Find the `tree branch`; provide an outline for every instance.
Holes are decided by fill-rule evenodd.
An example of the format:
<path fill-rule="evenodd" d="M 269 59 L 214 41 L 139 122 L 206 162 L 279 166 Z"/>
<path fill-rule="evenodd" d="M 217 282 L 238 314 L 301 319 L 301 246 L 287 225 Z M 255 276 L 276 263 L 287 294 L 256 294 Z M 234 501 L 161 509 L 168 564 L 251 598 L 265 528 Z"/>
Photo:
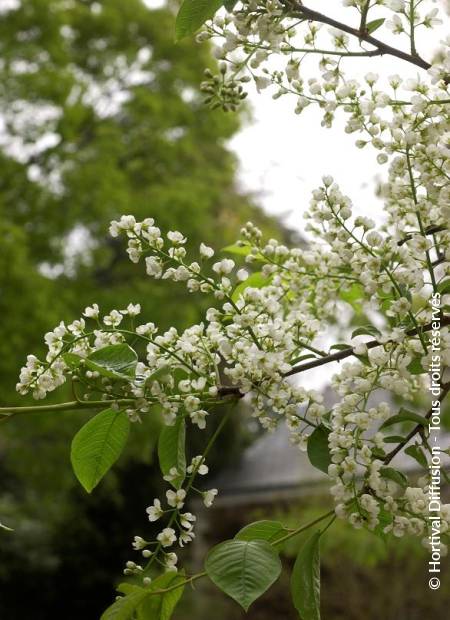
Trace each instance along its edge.
<path fill-rule="evenodd" d="M 430 226 L 424 230 L 425 235 L 430 235 L 447 230 L 447 227 L 443 225 L 432 225 L 434 226 Z M 400 246 L 404 245 L 407 241 L 412 239 L 414 234 L 415 233 L 407 233 L 404 238 L 399 241 L 398 241 L 397 245 Z"/>
<path fill-rule="evenodd" d="M 117 399 L 113 400 L 81 401 L 71 401 L 50 405 L 36 405 L 26 406 L 4 407 L 0 407 L 0 415 L 9 418 L 19 413 L 35 413 L 49 411 L 66 411 L 82 409 L 96 409 L 110 405 L 117 404 L 121 404 L 126 405 L 134 403 L 135 399 Z"/>
<path fill-rule="evenodd" d="M 293 17 L 302 17 L 309 20 L 329 25 L 373 46 L 378 49 L 380 54 L 385 54 L 393 56 L 406 61 L 428 71 L 431 65 L 419 56 L 408 53 L 393 47 L 374 37 L 365 31 L 347 25 L 317 11 L 306 7 L 297 0 L 284 0 L 287 9 L 291 11 Z"/>
<path fill-rule="evenodd" d="M 339 361 L 355 354 L 352 347 L 351 347 L 325 357 L 317 359 L 307 363 L 296 366 L 283 375 L 286 377 L 289 376 L 335 361 Z M 379 341 L 374 340 L 365 343 L 368 349 L 370 349 L 383 345 Z M 441 320 L 441 326 L 450 325 L 450 316 L 443 316 Z M 409 336 L 417 335 L 419 330 L 415 328 L 404 332 Z M 432 330 L 432 323 L 424 326 L 421 331 L 426 332 Z"/>
<path fill-rule="evenodd" d="M 409 442 L 416 434 L 421 432 L 423 428 L 421 424 L 417 424 L 407 436 L 387 455 L 383 461 L 385 465 L 389 464 L 393 459 Z M 442 390 L 439 396 L 439 402 L 441 403 L 444 399 L 448 393 L 450 389 L 450 382 L 442 385 Z M 425 416 L 427 420 L 431 418 L 433 411 L 433 407 L 431 407 Z"/>

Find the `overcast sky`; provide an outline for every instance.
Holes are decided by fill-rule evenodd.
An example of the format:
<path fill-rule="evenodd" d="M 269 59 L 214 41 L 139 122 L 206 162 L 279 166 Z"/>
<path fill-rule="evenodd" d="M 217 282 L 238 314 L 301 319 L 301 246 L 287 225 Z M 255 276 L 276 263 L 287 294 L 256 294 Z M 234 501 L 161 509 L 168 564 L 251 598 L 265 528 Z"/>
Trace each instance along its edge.
<path fill-rule="evenodd" d="M 282 217 L 291 227 L 302 230 L 304 223 L 302 215 L 309 203 L 311 191 L 318 186 L 323 175 L 330 173 L 341 186 L 342 190 L 354 200 L 355 211 L 375 217 L 379 222 L 382 218 L 381 204 L 374 194 L 376 176 L 384 175 L 387 170 L 376 162 L 376 151 L 368 146 L 362 150 L 354 146 L 358 134 L 348 135 L 344 133 L 343 113 L 338 114 L 339 119 L 332 129 L 321 128 L 320 124 L 322 113 L 312 104 L 300 115 L 294 114 L 295 97 L 288 95 L 277 100 L 271 98 L 272 93 L 268 89 L 259 94 L 252 90 L 249 98 L 252 110 L 252 119 L 230 143 L 240 159 L 240 181 L 243 186 L 259 195 L 259 201 L 267 211 Z M 385 75 L 399 74 L 403 77 L 414 77 L 423 71 L 393 57 L 386 56 L 381 58 L 345 59 L 348 76 L 360 79 L 369 71 Z M 352 25 L 349 16 L 354 15 L 354 23 L 357 24 L 357 12 L 342 8 L 342 0 L 310 0 L 306 5 L 337 17 L 344 15 L 344 21 Z M 430 59 L 439 40 L 449 33 L 441 26 L 439 32 L 422 30 L 418 48 L 423 57 Z M 402 36 L 395 36 L 385 30 L 380 37 L 386 42 L 407 50 L 408 41 Z M 313 76 L 314 59 L 310 61 L 308 78 Z"/>

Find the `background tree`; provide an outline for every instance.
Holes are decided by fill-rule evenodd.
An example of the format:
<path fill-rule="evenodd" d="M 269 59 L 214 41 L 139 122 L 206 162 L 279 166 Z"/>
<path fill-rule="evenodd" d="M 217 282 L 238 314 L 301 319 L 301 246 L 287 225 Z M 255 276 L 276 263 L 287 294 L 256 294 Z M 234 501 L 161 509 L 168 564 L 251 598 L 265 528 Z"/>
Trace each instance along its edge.
<path fill-rule="evenodd" d="M 14 387 L 19 369 L 28 350 L 42 351 L 42 334 L 61 320 L 77 316 L 82 308 L 95 300 L 105 308 L 120 307 L 131 299 L 144 299 L 142 321 L 151 320 L 164 327 L 174 324 L 181 328 L 197 320 L 203 308 L 192 304 L 187 293 L 167 283 L 153 284 L 129 264 L 119 245 L 106 237 L 108 223 L 125 211 L 139 218 L 154 216 L 167 227 L 184 229 L 193 245 L 205 240 L 224 246 L 249 217 L 274 228 L 236 188 L 234 178 L 236 163 L 225 142 L 240 127 L 238 118 L 204 109 L 198 87 L 204 67 L 212 64 L 207 51 L 188 41 L 173 45 L 173 15 L 169 9 L 149 10 L 141 0 L 67 1 L 59 0 L 23 0 L 16 9 L 0 13 L 0 112 L 3 124 L 0 158 L 3 172 L 0 184 L 0 306 L 3 314 L 0 329 L 0 400 L 7 404 L 18 400 Z M 42 416 L 2 428 L 0 467 L 4 484 L 0 501 L 3 519 L 19 530 L 20 536 L 2 541 L 0 583 L 3 594 L 0 609 L 6 617 L 26 617 L 31 600 L 35 620 L 64 614 L 65 618 L 93 617 L 110 599 L 111 575 L 100 567 L 114 562 L 120 572 L 123 537 L 115 537 L 139 505 L 139 513 L 152 494 L 152 475 L 140 465 L 151 461 L 156 431 L 152 426 L 144 438 L 131 444 L 121 470 L 109 480 L 96 498 L 88 498 L 75 486 L 67 456 L 68 441 L 83 420 L 69 415 L 62 418 Z M 68 608 L 65 593 L 76 585 L 77 594 Z"/>

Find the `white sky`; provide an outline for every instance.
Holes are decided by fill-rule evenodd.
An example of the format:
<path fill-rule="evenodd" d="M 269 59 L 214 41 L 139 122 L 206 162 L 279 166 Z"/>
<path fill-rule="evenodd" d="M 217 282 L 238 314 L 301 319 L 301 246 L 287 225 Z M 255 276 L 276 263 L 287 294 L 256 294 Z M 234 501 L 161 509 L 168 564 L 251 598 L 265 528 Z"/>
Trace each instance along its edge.
<path fill-rule="evenodd" d="M 324 173 L 332 175 L 354 202 L 355 212 L 369 214 L 377 220 L 382 220 L 381 202 L 374 195 L 376 176 L 384 175 L 386 170 L 376 162 L 377 152 L 369 146 L 364 149 L 357 149 L 354 144 L 359 134 L 344 134 L 344 113 L 337 113 L 337 119 L 332 129 L 321 128 L 322 113 L 316 106 L 310 105 L 300 116 L 294 113 L 296 101 L 295 96 L 287 95 L 277 100 L 272 99 L 273 90 L 267 89 L 258 94 L 253 88 L 249 95 L 253 118 L 231 141 L 231 148 L 237 153 L 240 163 L 239 181 L 244 188 L 256 193 L 262 206 L 270 213 L 279 216 L 293 228 L 301 231 L 304 225 L 302 214 L 307 209 L 312 190 L 318 186 Z M 404 77 L 416 77 L 422 70 L 390 56 L 346 60 L 344 66 L 349 77 L 361 80 L 368 71 L 388 76 L 397 73 Z M 341 0 L 311 0 L 305 4 L 337 18 L 344 16 L 342 20 L 352 25 L 349 15 L 354 17 L 353 23 L 357 26 L 358 14 L 353 10 L 343 8 Z M 418 49 L 423 57 L 429 60 L 438 43 L 449 32 L 444 27 L 431 31 L 421 28 Z M 393 35 L 382 28 L 380 38 L 393 45 L 408 50 L 406 37 Z M 314 77 L 314 62 L 311 58 L 308 77 Z M 429 11 L 434 5 L 428 1 Z"/>

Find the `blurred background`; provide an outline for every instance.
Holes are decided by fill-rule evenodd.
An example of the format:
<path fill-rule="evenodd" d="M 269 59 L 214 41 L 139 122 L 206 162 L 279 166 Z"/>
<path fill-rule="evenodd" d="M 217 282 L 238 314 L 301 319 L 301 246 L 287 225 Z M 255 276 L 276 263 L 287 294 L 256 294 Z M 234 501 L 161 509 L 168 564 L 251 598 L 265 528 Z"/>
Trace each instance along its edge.
<path fill-rule="evenodd" d="M 181 329 L 199 319 L 212 300 L 191 297 L 180 287 L 147 279 L 141 267 L 130 264 L 121 244 L 107 237 L 108 222 L 124 213 L 155 218 L 162 229 L 181 229 L 194 249 L 202 241 L 218 249 L 236 240 L 240 227 L 250 218 L 269 235 L 298 243 L 302 227 L 267 203 L 267 185 L 257 186 L 259 159 L 268 145 L 261 130 L 261 109 L 256 109 L 258 139 L 252 133 L 250 106 L 240 116 L 208 111 L 198 88 L 205 68 L 215 66 L 210 48 L 188 40 L 173 44 L 174 14 L 178 4 L 139 0 L 0 0 L 0 377 L 0 405 L 26 403 L 13 389 L 27 353 L 41 354 L 43 334 L 61 321 L 78 317 L 86 305 L 96 302 L 106 311 L 140 301 L 144 320 Z M 130 542 L 135 534 L 152 533 L 144 510 L 162 490 L 154 454 L 159 428 L 150 418 L 133 434 L 123 457 L 90 497 L 76 483 L 69 464 L 70 441 L 87 417 L 78 413 L 19 416 L 0 428 L 0 520 L 15 530 L 12 534 L 0 530 L 0 618 L 7 620 L 97 619 L 111 601 L 125 561 L 132 556 Z M 211 468 L 228 489 L 215 509 L 204 515 L 198 545 L 187 552 L 186 562 L 198 565 L 207 546 L 232 535 L 247 522 L 259 518 L 278 518 L 289 524 L 304 521 L 331 505 L 322 484 L 296 456 L 278 464 L 284 446 L 276 439 L 261 448 L 259 431 L 250 425 L 244 409 L 233 420 L 211 458 Z M 363 531 L 357 534 L 340 523 L 329 537 L 324 549 L 323 615 L 327 620 L 444 618 L 443 606 L 450 598 L 448 586 L 430 596 L 426 588 L 426 557 L 415 541 L 403 541 L 393 552 L 388 544 Z M 233 620 L 245 617 L 238 607 L 213 589 L 200 585 L 196 596 L 187 595 L 176 612 L 176 620 L 209 620 L 213 607 L 216 620 Z M 282 620 L 296 617 L 286 594 L 290 566 L 300 540 L 285 548 L 286 570 L 281 581 L 250 609 L 249 620 Z M 233 489 L 236 465 L 250 462 L 255 470 L 263 463 L 278 463 L 271 486 L 249 477 L 246 489 Z M 288 205 L 307 202 L 308 183 L 289 193 Z M 205 433 L 192 438 L 193 455 L 205 443 Z M 283 162 L 271 164 L 267 154 L 264 165 L 274 170 Z M 279 122 L 272 118 L 268 136 Z M 242 176 L 250 166 L 253 176 Z"/>

